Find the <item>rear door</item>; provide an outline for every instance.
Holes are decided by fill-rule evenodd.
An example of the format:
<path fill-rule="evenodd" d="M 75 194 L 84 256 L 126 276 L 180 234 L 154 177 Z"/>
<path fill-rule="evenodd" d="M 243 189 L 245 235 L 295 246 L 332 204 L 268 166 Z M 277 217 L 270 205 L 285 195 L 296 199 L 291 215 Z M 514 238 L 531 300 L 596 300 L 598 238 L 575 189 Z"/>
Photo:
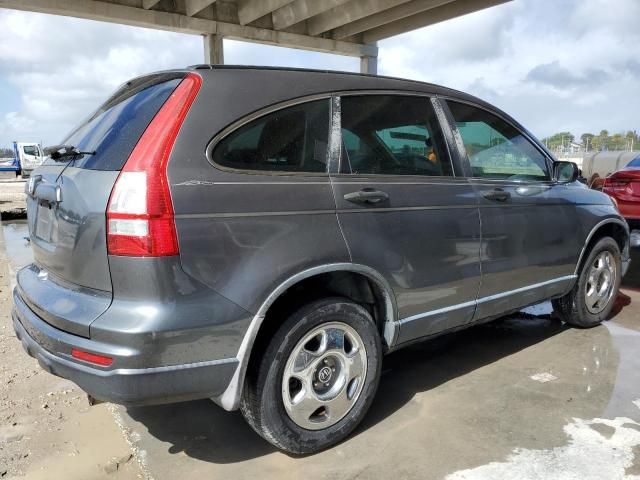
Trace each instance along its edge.
<path fill-rule="evenodd" d="M 429 335 L 469 322 L 473 315 L 480 274 L 479 269 L 480 230 L 477 204 L 473 187 L 464 179 L 457 178 L 430 99 L 424 96 L 364 94 L 341 96 L 341 128 L 343 144 L 340 171 L 332 176 L 332 180 L 340 224 L 349 247 L 353 262 L 373 267 L 385 277 L 394 290 L 401 322 L 398 344 Z"/>
<path fill-rule="evenodd" d="M 551 160 L 530 138 L 525 132 L 497 114 L 479 106 L 449 100 L 447 104 L 465 149 L 462 153 L 468 160 L 470 182 L 478 194 L 482 231 L 481 265 L 482 279 L 478 297 L 477 319 L 498 315 L 565 292 L 573 281 L 573 275 L 581 245 L 580 236 L 582 230 L 570 186 L 555 183 L 551 177 Z"/>
<path fill-rule="evenodd" d="M 86 335 L 91 322 L 107 309 L 111 301 L 111 282 L 106 245 L 105 214 L 111 190 L 119 173 L 138 140 L 154 116 L 179 82 L 183 74 L 161 74 L 137 79 L 124 85 L 93 114 L 67 137 L 63 144 L 72 145 L 85 153 L 55 161 L 50 158 L 34 171 L 28 185 L 27 211 L 30 236 L 34 254 L 34 265 L 22 272 L 23 299 L 47 321 L 63 329 L 74 328 L 74 333 Z M 90 293 L 94 302 L 80 302 L 73 293 Z M 36 281 L 36 277 L 42 280 L 52 280 L 56 287 L 49 283 Z M 62 290 L 69 294 L 64 298 L 56 298 Z"/>

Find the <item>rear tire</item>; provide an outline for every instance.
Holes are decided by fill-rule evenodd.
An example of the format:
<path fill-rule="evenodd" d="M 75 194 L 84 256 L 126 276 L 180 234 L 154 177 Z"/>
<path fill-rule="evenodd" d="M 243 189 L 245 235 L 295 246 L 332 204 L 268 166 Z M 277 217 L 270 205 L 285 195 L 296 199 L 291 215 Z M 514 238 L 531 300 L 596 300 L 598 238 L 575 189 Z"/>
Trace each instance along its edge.
<path fill-rule="evenodd" d="M 335 297 L 312 302 L 301 308 L 287 319 L 273 337 L 262 357 L 247 375 L 240 408 L 245 419 L 256 432 L 279 449 L 295 454 L 315 453 L 339 442 L 348 436 L 362 420 L 371 405 L 379 383 L 382 351 L 380 338 L 374 321 L 363 307 L 344 298 Z"/>
<path fill-rule="evenodd" d="M 552 300 L 553 309 L 565 323 L 578 328 L 590 328 L 598 325 L 608 317 L 615 302 L 621 280 L 621 253 L 617 243 L 612 237 L 604 237 L 596 243 L 581 266 L 578 279 L 573 289 L 563 297 Z"/>

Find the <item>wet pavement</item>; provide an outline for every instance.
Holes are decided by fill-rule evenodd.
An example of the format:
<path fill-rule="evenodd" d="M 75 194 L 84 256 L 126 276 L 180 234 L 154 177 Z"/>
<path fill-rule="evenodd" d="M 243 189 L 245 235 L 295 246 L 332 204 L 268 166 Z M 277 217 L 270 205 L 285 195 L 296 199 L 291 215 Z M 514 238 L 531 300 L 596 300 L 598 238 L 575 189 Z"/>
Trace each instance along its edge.
<path fill-rule="evenodd" d="M 353 478 L 490 479 L 502 478 L 640 479 L 640 252 L 636 250 L 611 320 L 600 327 L 584 330 L 568 328 L 552 316 L 548 302 L 503 319 L 407 348 L 386 357 L 378 396 L 364 422 L 349 439 L 328 451 L 308 457 L 293 457 L 277 451 L 248 428 L 238 413 L 226 413 L 208 400 L 146 408 L 113 407 L 113 412 L 150 476 L 157 479 L 192 478 L 278 478 L 349 479 Z M 28 245 L 24 240 L 26 226 L 23 222 L 3 225 L 5 240 L 14 269 L 29 261 Z"/>

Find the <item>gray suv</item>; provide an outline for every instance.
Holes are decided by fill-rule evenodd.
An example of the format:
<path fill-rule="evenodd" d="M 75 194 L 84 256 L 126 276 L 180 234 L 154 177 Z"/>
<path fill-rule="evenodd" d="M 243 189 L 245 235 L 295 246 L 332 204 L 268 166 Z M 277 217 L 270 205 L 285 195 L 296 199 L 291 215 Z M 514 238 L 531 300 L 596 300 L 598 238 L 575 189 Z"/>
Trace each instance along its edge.
<path fill-rule="evenodd" d="M 607 317 L 629 261 L 628 228 L 611 199 L 578 183 L 576 164 L 555 161 L 543 145 L 507 114 L 472 96 L 439 86 L 398 79 L 331 72 L 259 68 L 195 66 L 189 69 L 151 74 L 129 81 L 56 147 L 28 182 L 28 221 L 35 262 L 18 272 L 12 324 L 25 349 L 49 372 L 73 381 L 94 398 L 124 404 L 148 404 L 210 398 L 227 411 L 239 409 L 255 431 L 282 450 L 295 453 L 313 453 L 345 438 L 363 418 L 374 399 L 383 355 L 414 342 L 493 319 L 549 298 L 564 322 L 579 327 L 594 327 Z"/>

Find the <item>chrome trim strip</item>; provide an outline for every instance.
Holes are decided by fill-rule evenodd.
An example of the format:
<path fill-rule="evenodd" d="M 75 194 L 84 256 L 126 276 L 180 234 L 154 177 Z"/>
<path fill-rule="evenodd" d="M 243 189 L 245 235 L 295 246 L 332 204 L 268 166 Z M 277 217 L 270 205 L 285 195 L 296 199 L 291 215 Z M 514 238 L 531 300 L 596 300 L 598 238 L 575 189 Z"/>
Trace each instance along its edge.
<path fill-rule="evenodd" d="M 206 148 L 205 153 L 208 162 L 214 167 L 219 170 L 233 173 L 248 174 L 273 175 L 303 175 L 308 176 L 315 175 L 328 175 L 329 161 L 324 172 L 299 172 L 277 171 L 241 169 L 219 165 L 213 161 L 213 152 L 218 143 L 227 136 L 256 119 L 277 111 L 294 106 L 321 100 L 329 100 L 333 97 L 333 93 L 318 93 L 290 99 L 273 105 L 267 106 L 248 114 L 228 125 L 216 134 L 209 142 Z M 329 103 L 329 111 L 331 106 Z"/>
<path fill-rule="evenodd" d="M 586 239 L 577 262 L 576 267 L 574 273 L 577 276 L 583 256 L 584 256 L 586 249 L 591 239 L 597 230 L 602 226 L 608 223 L 616 223 L 622 226 L 628 231 L 628 224 L 625 222 L 617 218 L 608 218 L 597 223 L 592 229 Z"/>
<path fill-rule="evenodd" d="M 342 157 L 343 145 L 341 129 L 341 101 L 339 96 L 332 96 L 330 106 L 329 131 L 328 147 L 327 154 L 328 172 L 332 175 L 340 173 L 342 166 Z"/>
<path fill-rule="evenodd" d="M 183 370 L 209 366 L 213 366 L 235 362 L 236 358 L 225 358 L 214 360 L 190 363 L 188 364 L 182 364 L 166 366 L 152 367 L 133 369 L 121 369 L 109 370 L 106 372 L 122 375 L 133 375 L 155 373 Z"/>
<path fill-rule="evenodd" d="M 334 108 L 333 99 L 337 98 L 337 106 L 340 107 L 340 97 L 347 96 L 388 95 L 422 97 L 429 99 L 435 97 L 435 92 L 424 92 L 408 90 L 388 89 L 364 89 L 362 90 L 352 90 L 316 93 L 282 101 L 259 109 L 246 115 L 226 126 L 212 137 L 205 150 L 207 161 L 216 169 L 230 173 L 264 175 L 282 175 L 297 176 L 327 175 L 330 171 L 331 162 L 329 156 L 331 152 L 327 148 L 327 168 L 325 172 L 295 172 L 241 169 L 219 165 L 213 161 L 213 151 L 220 141 L 235 131 L 254 120 L 274 112 L 298 105 L 320 100 L 331 99 L 330 112 Z M 332 124 L 329 128 L 331 137 Z M 342 143 L 339 147 L 341 152 Z"/>
<path fill-rule="evenodd" d="M 546 281 L 512 290 L 484 297 L 478 299 L 478 304 L 487 302 L 495 300 L 534 289 L 560 282 L 576 279 L 578 275 L 568 275 L 566 276 L 560 277 Z"/>
<path fill-rule="evenodd" d="M 468 307 L 475 306 L 477 302 L 474 300 L 467 302 L 429 311 L 403 318 L 398 322 L 402 325 L 422 318 L 433 316 L 444 313 Z"/>
<path fill-rule="evenodd" d="M 349 263 L 335 263 L 309 268 L 290 277 L 275 288 L 263 303 L 253 318 L 243 339 L 236 357 L 239 364 L 229 384 L 223 394 L 218 397 L 211 399 L 226 410 L 230 411 L 238 409 L 240 401 L 250 354 L 256 336 L 269 308 L 278 297 L 291 286 L 306 278 L 322 273 L 334 271 L 348 271 L 363 274 L 375 283 L 382 292 L 385 300 L 384 338 L 388 345 L 393 345 L 397 331 L 396 324 L 397 310 L 392 289 L 382 275 L 373 269 L 364 265 Z M 388 335 L 395 335 L 389 339 Z"/>
<path fill-rule="evenodd" d="M 418 314 L 403 318 L 399 321 L 400 325 L 413 321 L 460 309 L 470 307 L 482 303 L 495 300 L 526 291 L 538 288 L 552 284 L 577 278 L 577 275 L 569 275 L 530 285 L 516 289 L 480 298 L 477 300 L 470 301 Z"/>
<path fill-rule="evenodd" d="M 439 129 L 445 144 L 445 150 L 446 150 L 453 177 L 457 177 L 456 172 L 456 167 L 450 146 L 451 140 L 448 136 L 449 132 L 443 126 L 447 124 L 446 115 L 445 111 L 440 101 L 436 96 L 432 96 L 429 100 L 436 118 L 437 126 Z"/>

